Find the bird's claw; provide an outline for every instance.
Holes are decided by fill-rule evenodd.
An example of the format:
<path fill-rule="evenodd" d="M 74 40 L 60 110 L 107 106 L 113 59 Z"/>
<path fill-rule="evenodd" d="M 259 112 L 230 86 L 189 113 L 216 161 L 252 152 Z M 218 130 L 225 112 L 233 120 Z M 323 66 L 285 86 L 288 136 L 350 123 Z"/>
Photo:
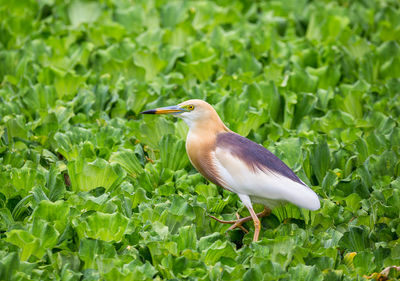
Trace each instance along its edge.
<path fill-rule="evenodd" d="M 236 213 L 237 220 L 231 221 L 229 221 L 221 220 L 215 217 L 216 216 L 208 215 L 208 216 L 221 223 L 226 224 L 232 224 L 232 226 L 228 228 L 228 230 L 232 230 L 238 227 L 244 231 L 245 233 L 249 233 L 249 231 L 241 225 L 244 223 L 252 219 L 250 218 L 252 217 L 240 218 L 240 217 L 238 213 Z"/>
<path fill-rule="evenodd" d="M 244 223 L 253 219 L 251 216 L 246 217 L 241 219 L 238 213 L 236 213 L 237 220 L 229 221 L 221 220 L 217 218 L 214 216 L 208 214 L 208 216 L 221 223 L 226 224 L 232 224 L 232 226 L 228 228 L 228 230 L 232 230 L 238 227 L 244 231 L 245 233 L 249 233 L 249 231 L 241 225 Z M 262 217 L 267 216 L 270 214 L 271 210 L 267 208 L 266 208 L 260 213 L 256 214 L 256 216 L 260 218 Z"/>

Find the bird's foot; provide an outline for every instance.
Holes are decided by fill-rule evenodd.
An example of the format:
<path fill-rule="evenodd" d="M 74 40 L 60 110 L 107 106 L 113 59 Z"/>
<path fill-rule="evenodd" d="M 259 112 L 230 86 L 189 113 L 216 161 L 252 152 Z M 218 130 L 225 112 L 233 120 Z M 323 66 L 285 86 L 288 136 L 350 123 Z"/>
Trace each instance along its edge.
<path fill-rule="evenodd" d="M 237 220 L 233 221 L 226 221 L 218 219 L 215 217 L 211 215 L 208 215 L 209 217 L 214 219 L 219 222 L 222 223 L 232 224 L 233 225 L 229 228 L 227 229 L 229 230 L 236 229 L 234 228 L 238 227 L 242 230 L 247 233 L 249 233 L 249 231 L 241 224 L 243 224 L 248 221 L 251 220 L 251 217 L 240 218 L 239 214 L 237 212 L 236 214 Z"/>
<path fill-rule="evenodd" d="M 229 221 L 221 220 L 215 217 L 216 216 L 208 215 L 208 216 L 221 223 L 226 224 L 232 224 L 232 226 L 228 228 L 228 230 L 232 230 L 238 227 L 241 229 L 246 233 L 250 232 L 245 228 L 241 225 L 244 223 L 248 221 L 252 220 L 252 217 L 250 216 L 242 218 L 241 219 L 238 213 L 236 213 L 237 220 Z M 257 214 L 256 214 L 258 218 L 264 217 L 270 214 L 271 212 L 271 210 L 267 208 L 266 207 L 263 211 Z"/>
<path fill-rule="evenodd" d="M 237 227 L 241 228 L 245 233 L 248 233 L 248 230 L 242 226 L 242 224 L 252 219 L 250 215 L 250 217 L 242 218 L 241 219 L 239 215 L 237 212 L 236 214 L 237 220 L 231 221 L 229 221 L 221 220 L 211 215 L 208 215 L 208 216 L 221 223 L 226 224 L 232 224 L 232 226 L 227 230 L 232 230 L 236 228 Z"/>

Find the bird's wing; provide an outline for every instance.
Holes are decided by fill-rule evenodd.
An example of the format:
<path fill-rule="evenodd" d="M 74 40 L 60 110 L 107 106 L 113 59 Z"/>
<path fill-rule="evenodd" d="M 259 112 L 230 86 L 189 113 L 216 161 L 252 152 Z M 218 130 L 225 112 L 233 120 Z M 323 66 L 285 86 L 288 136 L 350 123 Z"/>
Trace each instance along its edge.
<path fill-rule="evenodd" d="M 249 195 L 252 198 L 266 199 L 270 201 L 287 201 L 304 208 L 315 210 L 321 206 L 317 195 L 304 183 L 299 179 L 289 167 L 273 154 L 262 146 L 255 143 L 235 133 L 227 132 L 229 133 L 220 133 L 217 138 L 213 154 L 214 164 L 223 183 L 225 188 L 229 189 L 236 193 Z"/>

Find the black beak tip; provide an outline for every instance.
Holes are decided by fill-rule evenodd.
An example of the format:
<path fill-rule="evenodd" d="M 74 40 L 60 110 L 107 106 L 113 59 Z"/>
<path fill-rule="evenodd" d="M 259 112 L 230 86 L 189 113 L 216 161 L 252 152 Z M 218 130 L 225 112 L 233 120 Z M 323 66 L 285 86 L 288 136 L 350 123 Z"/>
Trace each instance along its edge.
<path fill-rule="evenodd" d="M 139 113 L 141 114 L 155 114 L 156 112 L 156 110 L 154 109 L 150 109 L 152 110 L 148 110 L 141 112 Z"/>

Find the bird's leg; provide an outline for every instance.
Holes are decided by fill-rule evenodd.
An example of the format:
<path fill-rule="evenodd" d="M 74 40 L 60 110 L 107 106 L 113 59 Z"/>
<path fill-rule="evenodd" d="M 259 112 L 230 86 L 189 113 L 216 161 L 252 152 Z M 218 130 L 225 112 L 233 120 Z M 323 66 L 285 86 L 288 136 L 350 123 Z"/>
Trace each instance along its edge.
<path fill-rule="evenodd" d="M 252 218 L 253 218 L 255 229 L 254 233 L 253 242 L 259 241 L 258 240 L 259 234 L 261 227 L 260 221 L 257 215 L 254 211 L 253 208 L 249 207 L 248 208 L 250 213 Z"/>
<path fill-rule="evenodd" d="M 244 218 L 240 218 L 238 214 L 236 214 L 236 215 L 238 219 L 234 221 L 227 221 L 221 220 L 211 215 L 207 215 L 210 217 L 221 223 L 228 224 L 232 224 L 232 226 L 227 230 L 232 230 L 236 228 L 237 227 L 241 228 L 244 232 L 248 233 L 247 229 L 246 229 L 241 225 L 244 223 L 253 219 L 252 215 Z M 263 211 L 257 214 L 256 215 L 255 213 L 256 217 L 261 218 L 267 216 L 271 213 L 271 210 L 269 208 L 265 207 Z"/>

